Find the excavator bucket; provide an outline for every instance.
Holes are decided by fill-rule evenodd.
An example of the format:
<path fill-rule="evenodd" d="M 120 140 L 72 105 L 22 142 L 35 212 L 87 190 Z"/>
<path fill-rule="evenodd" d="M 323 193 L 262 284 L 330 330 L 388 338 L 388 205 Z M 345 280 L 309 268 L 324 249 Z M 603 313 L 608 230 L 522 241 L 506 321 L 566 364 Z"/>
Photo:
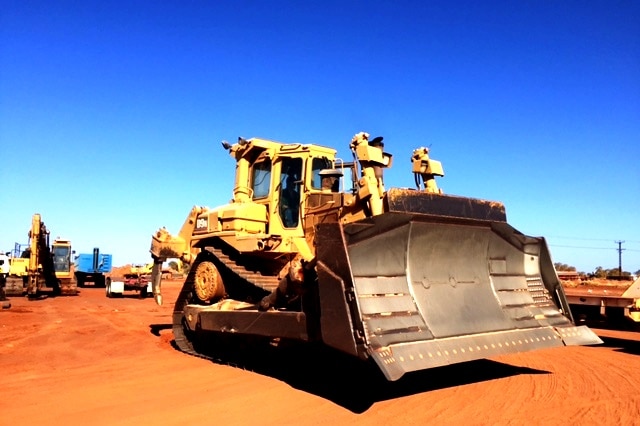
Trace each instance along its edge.
<path fill-rule="evenodd" d="M 556 274 L 544 239 L 523 235 L 508 224 L 502 203 L 398 189 L 392 189 L 387 193 L 385 213 L 362 221 L 349 224 L 323 224 L 318 227 L 317 244 L 320 307 L 320 327 L 323 341 L 334 348 L 360 356 L 372 357 L 389 380 L 396 380 L 407 372 L 505 354 L 566 345 L 586 345 L 603 343 L 588 327 L 574 325 L 567 300 Z"/>

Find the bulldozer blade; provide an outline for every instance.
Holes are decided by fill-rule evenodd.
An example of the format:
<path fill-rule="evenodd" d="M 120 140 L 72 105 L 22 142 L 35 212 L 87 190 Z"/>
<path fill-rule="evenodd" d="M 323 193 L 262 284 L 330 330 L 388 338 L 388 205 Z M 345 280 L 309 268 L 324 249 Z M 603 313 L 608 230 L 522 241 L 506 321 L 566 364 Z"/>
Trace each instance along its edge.
<path fill-rule="evenodd" d="M 353 224 L 324 224 L 319 226 L 318 251 L 322 338 L 328 345 L 344 351 L 373 358 L 388 380 L 396 380 L 408 372 L 505 354 L 566 345 L 586 345 L 603 343 L 587 326 L 575 326 L 562 288 L 555 272 L 544 239 L 523 235 L 491 212 L 470 204 L 480 216 L 457 217 L 420 211 L 408 211 L 405 203 L 402 211 L 387 213 Z M 338 326 L 345 323 L 352 325 L 350 331 Z"/>

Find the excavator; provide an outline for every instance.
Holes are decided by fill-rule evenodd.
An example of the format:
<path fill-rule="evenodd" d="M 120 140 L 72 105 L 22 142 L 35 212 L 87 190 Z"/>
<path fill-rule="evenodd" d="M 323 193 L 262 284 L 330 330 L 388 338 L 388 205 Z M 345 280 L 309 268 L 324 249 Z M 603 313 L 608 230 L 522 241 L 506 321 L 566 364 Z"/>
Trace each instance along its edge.
<path fill-rule="evenodd" d="M 411 162 L 416 188 L 384 188 L 383 171 L 392 165 L 392 155 L 385 151 L 383 139 L 363 132 L 354 135 L 349 145 L 354 161 L 342 162 L 335 149 L 315 144 L 283 143 L 259 138 L 240 139 L 234 144 L 223 141 L 223 147 L 237 163 L 232 201 L 216 208 L 194 206 L 176 236 L 161 227 L 151 238 L 153 296 L 162 305 L 161 266 L 167 258 L 177 258 L 191 266 L 173 310 L 173 332 L 176 344 L 185 353 L 211 358 L 209 342 L 229 341 L 218 337 L 234 335 L 271 340 L 318 343 L 377 365 L 388 381 L 394 381 L 410 372 L 500 355 L 568 345 L 589 345 L 603 343 L 587 326 L 576 326 L 544 238 L 525 235 L 508 224 L 503 203 L 444 194 L 435 179 L 445 175 L 441 162 L 430 158 L 428 147 L 413 150 Z"/>
<path fill-rule="evenodd" d="M 11 259 L 11 272 L 6 279 L 6 295 L 25 295 L 32 300 L 42 299 L 48 296 L 67 295 L 77 295 L 77 287 L 74 277 L 74 266 L 71 260 L 72 252 L 70 240 L 57 239 L 50 245 L 50 233 L 43 221 L 40 214 L 36 213 L 32 217 L 32 221 L 29 233 L 29 244 L 20 257 Z"/>

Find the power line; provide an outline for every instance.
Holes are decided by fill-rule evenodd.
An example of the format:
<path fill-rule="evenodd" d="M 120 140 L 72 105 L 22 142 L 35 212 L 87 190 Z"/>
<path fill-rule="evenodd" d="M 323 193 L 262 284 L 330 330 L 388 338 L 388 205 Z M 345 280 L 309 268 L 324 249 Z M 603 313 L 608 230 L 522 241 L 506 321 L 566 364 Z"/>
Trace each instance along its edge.
<path fill-rule="evenodd" d="M 618 250 L 618 248 L 614 247 L 598 247 L 580 246 L 564 245 L 552 244 L 548 244 L 549 247 L 571 248 L 579 249 L 598 250 Z M 630 252 L 640 252 L 640 249 L 630 249 L 626 248 L 622 250 L 624 250 Z"/>
<path fill-rule="evenodd" d="M 610 241 L 610 239 L 589 238 L 579 237 L 559 236 L 558 236 L 552 235 L 551 236 L 547 236 L 547 238 L 551 238 L 566 239 L 573 240 L 592 241 Z"/>
<path fill-rule="evenodd" d="M 552 235 L 550 236 L 546 236 L 547 239 L 551 238 L 564 239 L 573 240 L 594 241 L 607 241 L 607 242 L 611 241 L 610 239 L 596 238 L 573 237 L 567 236 L 562 236 Z M 633 243 L 640 243 L 640 240 L 627 240 L 624 242 Z"/>
<path fill-rule="evenodd" d="M 563 245 L 549 244 L 549 246 L 553 247 L 570 248 L 583 249 L 602 250 L 611 250 L 614 248 L 604 247 L 593 247 L 577 246 Z"/>

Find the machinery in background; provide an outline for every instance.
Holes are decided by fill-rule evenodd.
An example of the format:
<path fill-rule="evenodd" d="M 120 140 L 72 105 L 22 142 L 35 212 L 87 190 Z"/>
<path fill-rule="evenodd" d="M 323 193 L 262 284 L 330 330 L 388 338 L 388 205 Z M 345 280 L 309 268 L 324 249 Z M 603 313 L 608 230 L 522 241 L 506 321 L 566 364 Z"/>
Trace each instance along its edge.
<path fill-rule="evenodd" d="M 29 238 L 29 244 L 19 257 L 11 257 L 10 262 L 10 270 L 6 282 L 5 290 L 7 295 L 26 295 L 31 299 L 37 299 L 51 295 L 77 295 L 77 287 L 74 276 L 74 265 L 71 260 L 73 252 L 70 241 L 56 238 L 50 245 L 49 240 L 50 233 L 43 221 L 40 214 L 36 213 L 32 217 L 32 223 L 28 234 Z"/>
<path fill-rule="evenodd" d="M 3 309 L 8 309 L 11 305 L 6 296 L 5 288 L 6 284 L 6 280 L 9 274 L 10 266 L 9 260 L 11 260 L 7 254 L 0 254 L 0 307 Z"/>
<path fill-rule="evenodd" d="M 152 272 L 153 264 L 153 262 L 150 263 L 138 265 L 132 265 L 130 269 L 130 273 L 133 274 L 142 275 L 146 275 L 150 276 Z"/>
<path fill-rule="evenodd" d="M 5 278 L 9 275 L 10 267 L 10 259 L 7 252 L 7 254 L 0 254 L 0 280 L 1 278 Z"/>
<path fill-rule="evenodd" d="M 135 264 L 130 266 L 129 271 L 119 276 L 114 276 L 111 278 L 107 278 L 106 285 L 106 296 L 112 298 L 121 296 L 128 291 L 138 292 L 139 297 L 143 299 L 152 295 L 151 275 L 154 263 L 151 262 L 146 264 Z M 171 279 L 176 275 L 182 276 L 183 268 L 183 263 L 178 259 L 172 259 L 171 262 L 166 262 L 161 269 L 162 278 L 167 279 Z"/>
<path fill-rule="evenodd" d="M 597 284 L 573 285 L 567 283 L 564 287 L 565 292 L 573 314 L 578 320 L 587 321 L 604 322 L 612 326 L 621 325 L 631 325 L 640 330 L 640 277 L 632 281 L 612 281 L 601 285 Z"/>
<path fill-rule="evenodd" d="M 179 275 L 183 273 L 183 263 L 178 259 L 171 259 L 171 261 L 165 261 L 162 266 L 161 273 L 163 279 L 171 279 L 175 273 Z M 155 263 L 151 262 L 143 265 L 131 265 L 131 273 L 136 274 L 150 278 Z"/>
<path fill-rule="evenodd" d="M 139 298 L 144 299 L 152 294 L 152 285 L 149 274 L 127 273 L 124 277 L 112 280 L 108 279 L 106 283 L 106 296 L 109 298 L 118 297 L 122 297 L 126 291 L 131 291 L 138 292 Z"/>
<path fill-rule="evenodd" d="M 13 251 L 7 253 L 9 264 L 9 270 L 5 281 L 6 285 L 5 289 L 6 295 L 15 296 L 23 296 L 26 291 L 28 277 L 29 263 L 29 252 L 30 254 L 29 244 L 25 244 L 15 243 Z"/>
<path fill-rule="evenodd" d="M 98 287 L 105 287 L 108 279 L 107 275 L 112 271 L 112 254 L 101 254 L 99 248 L 94 248 L 92 253 L 79 254 L 75 258 L 75 277 L 78 287 L 83 287 L 88 283 L 93 283 L 93 286 Z"/>

